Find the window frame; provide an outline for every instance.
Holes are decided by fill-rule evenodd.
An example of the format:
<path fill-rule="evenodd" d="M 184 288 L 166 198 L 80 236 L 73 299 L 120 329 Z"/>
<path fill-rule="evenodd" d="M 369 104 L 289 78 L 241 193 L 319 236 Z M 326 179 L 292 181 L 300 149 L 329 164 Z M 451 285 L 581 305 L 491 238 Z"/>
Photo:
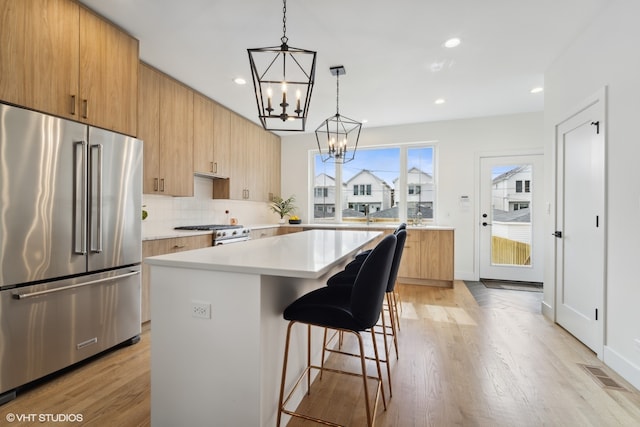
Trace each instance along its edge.
<path fill-rule="evenodd" d="M 438 141 L 423 141 L 419 142 L 390 144 L 360 147 L 357 151 L 371 150 L 400 149 L 398 188 L 396 192 L 393 182 L 388 184 L 395 193 L 394 206 L 398 206 L 399 215 L 396 221 L 410 223 L 413 218 L 407 218 L 408 188 L 407 178 L 409 170 L 408 165 L 408 157 L 410 149 L 430 148 L 432 156 L 431 171 L 424 170 L 432 176 L 433 184 L 433 218 L 423 218 L 422 224 L 437 224 L 437 209 L 439 205 L 438 174 Z M 358 222 L 344 221 L 342 217 L 342 211 L 348 208 L 348 203 L 345 196 L 351 193 L 355 196 L 373 195 L 360 193 L 360 184 L 353 184 L 353 188 L 349 189 L 339 184 L 343 181 L 341 164 L 330 163 L 335 166 L 333 175 L 325 170 L 325 172 L 334 177 L 336 184 L 335 192 L 334 217 L 330 218 L 316 218 L 313 214 L 315 209 L 313 196 L 308 197 L 308 210 L 311 214 L 310 223 L 321 224 L 350 224 Z M 314 195 L 314 179 L 318 172 L 315 170 L 316 158 L 320 153 L 316 148 L 308 151 L 309 177 L 309 185 L 307 195 Z M 359 193 L 355 194 L 356 186 Z"/>

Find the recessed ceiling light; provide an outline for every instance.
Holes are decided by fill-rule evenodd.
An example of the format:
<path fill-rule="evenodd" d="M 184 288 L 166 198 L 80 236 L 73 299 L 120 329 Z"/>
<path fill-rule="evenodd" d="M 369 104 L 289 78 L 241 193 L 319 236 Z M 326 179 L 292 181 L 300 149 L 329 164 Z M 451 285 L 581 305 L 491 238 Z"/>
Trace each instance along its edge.
<path fill-rule="evenodd" d="M 447 48 L 452 48 L 456 47 L 460 45 L 461 41 L 459 38 L 452 38 L 445 41 L 444 46 Z"/>
<path fill-rule="evenodd" d="M 447 101 L 446 100 L 442 98 L 439 98 L 435 100 L 434 103 L 438 105 L 443 104 Z"/>
<path fill-rule="evenodd" d="M 530 93 L 535 94 L 543 92 L 543 87 L 535 87 L 530 90 Z"/>
<path fill-rule="evenodd" d="M 236 77 L 233 81 L 235 81 L 233 82 L 239 85 L 243 85 L 246 84 L 246 80 L 244 78 L 240 77 Z"/>
<path fill-rule="evenodd" d="M 368 121 L 368 119 L 362 119 L 361 122 L 363 123 L 367 123 Z"/>

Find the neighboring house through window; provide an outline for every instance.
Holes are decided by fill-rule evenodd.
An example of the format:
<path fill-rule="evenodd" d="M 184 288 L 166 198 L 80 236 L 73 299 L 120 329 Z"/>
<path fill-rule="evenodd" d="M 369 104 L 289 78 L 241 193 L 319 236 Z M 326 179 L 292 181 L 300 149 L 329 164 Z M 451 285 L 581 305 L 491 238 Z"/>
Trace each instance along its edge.
<path fill-rule="evenodd" d="M 370 149 L 359 149 L 353 161 L 344 164 L 328 162 L 323 162 L 319 154 L 314 155 L 314 190 L 314 219 L 321 220 L 336 221 L 336 202 L 340 202 L 342 222 L 363 222 L 368 212 L 371 221 L 407 221 L 420 216 L 424 219 L 433 219 L 435 197 L 434 166 L 434 147 L 427 145 L 406 145 L 400 146 Z M 335 176 L 342 176 L 342 184 L 336 185 Z"/>

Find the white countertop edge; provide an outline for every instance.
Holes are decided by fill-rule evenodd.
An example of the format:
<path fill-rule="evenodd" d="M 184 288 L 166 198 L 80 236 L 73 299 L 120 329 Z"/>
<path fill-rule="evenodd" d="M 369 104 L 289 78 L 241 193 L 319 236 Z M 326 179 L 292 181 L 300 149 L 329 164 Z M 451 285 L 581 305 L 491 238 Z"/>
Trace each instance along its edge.
<path fill-rule="evenodd" d="M 316 279 L 322 276 L 338 264 L 351 258 L 365 245 L 380 235 L 380 231 L 361 231 L 361 233 L 367 233 L 366 237 L 352 249 L 337 258 L 317 269 L 296 268 L 291 266 L 283 267 L 276 265 L 276 261 L 269 261 L 265 266 L 265 261 L 260 259 L 259 255 L 252 256 L 252 250 L 263 250 L 264 243 L 258 243 L 267 239 L 238 243 L 233 245 L 217 247 L 210 247 L 145 258 L 143 262 L 150 265 L 179 268 L 205 270 L 246 274 L 254 274 L 274 276 Z M 242 261 L 231 263 L 224 256 L 230 253 Z M 276 236 L 270 239 L 290 240 L 295 235 L 290 234 L 282 236 Z M 238 257 L 241 251 L 243 256 Z M 254 261 L 255 265 L 249 264 Z"/>
<path fill-rule="evenodd" d="M 241 274 L 260 275 L 314 279 L 321 277 L 333 267 L 329 266 L 316 271 L 306 271 L 302 270 L 256 267 L 237 266 L 224 264 L 216 264 L 205 262 L 190 261 L 170 260 L 148 258 L 143 261 L 150 265 L 175 268 L 180 268 L 202 270 L 208 270 L 216 272 L 237 273 Z M 340 262 L 358 252 L 355 251 L 340 258 L 337 262 Z"/>

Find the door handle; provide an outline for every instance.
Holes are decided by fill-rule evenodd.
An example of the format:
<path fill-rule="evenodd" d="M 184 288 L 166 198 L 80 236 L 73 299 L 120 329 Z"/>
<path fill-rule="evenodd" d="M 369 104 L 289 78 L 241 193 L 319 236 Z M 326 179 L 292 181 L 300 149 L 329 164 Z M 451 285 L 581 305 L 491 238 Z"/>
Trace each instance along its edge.
<path fill-rule="evenodd" d="M 562 238 L 562 231 L 555 231 L 555 232 L 551 234 L 557 238 Z"/>

